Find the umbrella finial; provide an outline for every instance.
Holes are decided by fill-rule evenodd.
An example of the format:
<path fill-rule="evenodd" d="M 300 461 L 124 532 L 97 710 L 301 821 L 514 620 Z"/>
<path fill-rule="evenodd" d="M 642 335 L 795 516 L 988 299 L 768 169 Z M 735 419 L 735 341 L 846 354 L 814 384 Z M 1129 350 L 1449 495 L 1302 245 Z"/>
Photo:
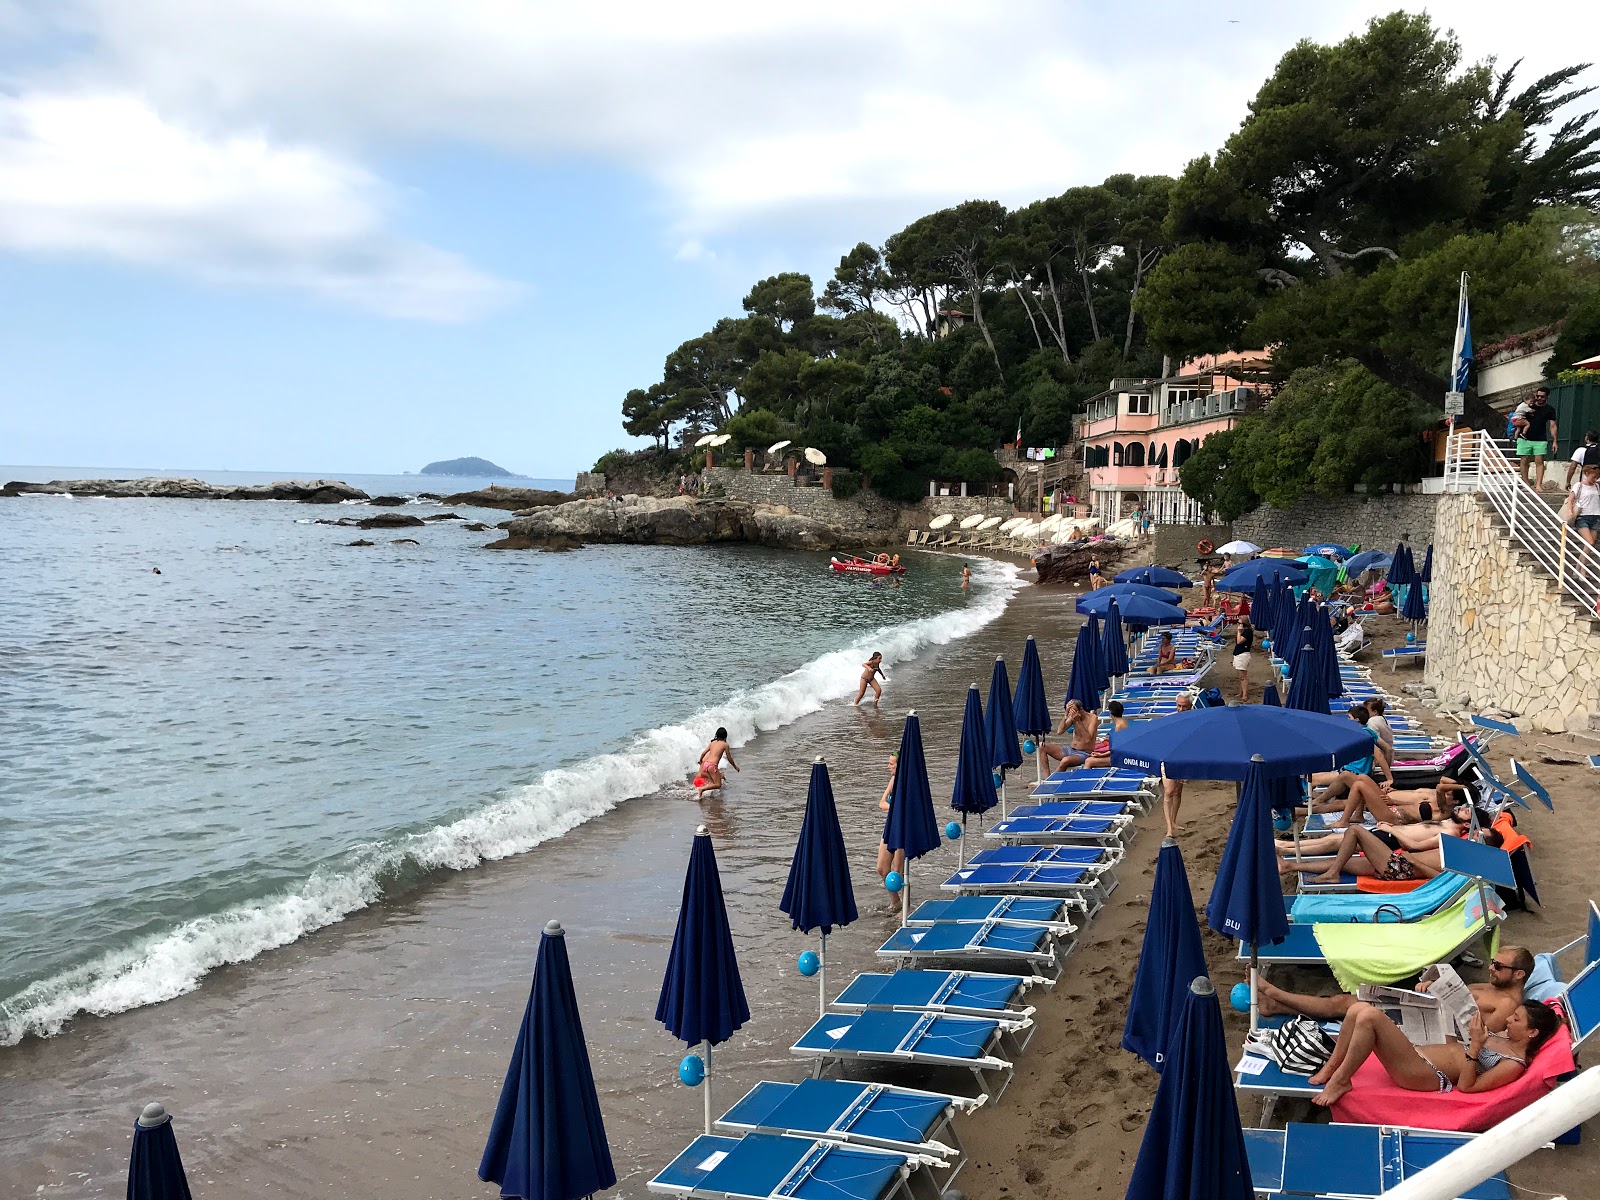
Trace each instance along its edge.
<path fill-rule="evenodd" d="M 706 825 L 702 824 L 697 826 L 695 833 L 697 837 L 709 836 L 709 831 Z"/>
<path fill-rule="evenodd" d="M 814 764 L 824 764 L 825 761 L 823 755 L 817 755 L 814 759 Z"/>
<path fill-rule="evenodd" d="M 1216 988 L 1208 976 L 1198 976 L 1191 982 L 1190 991 L 1195 995 L 1203 997 L 1216 995 Z"/>
<path fill-rule="evenodd" d="M 1251 762 L 1261 763 L 1265 761 L 1264 756 L 1259 753 L 1257 753 L 1251 756 Z"/>
<path fill-rule="evenodd" d="M 171 1120 L 170 1114 L 160 1102 L 152 1102 L 145 1106 L 137 1122 L 140 1127 L 151 1128 L 161 1125 Z"/>
<path fill-rule="evenodd" d="M 907 717 L 916 717 L 916 709 L 910 709 L 907 713 Z"/>
<path fill-rule="evenodd" d="M 1178 845 L 1177 838 L 1170 836 L 1165 836 L 1160 844 L 1161 848 L 1174 847 Z"/>
<path fill-rule="evenodd" d="M 558 920 L 552 919 L 546 923 L 543 931 L 545 935 L 555 937 L 564 936 L 564 929 Z"/>

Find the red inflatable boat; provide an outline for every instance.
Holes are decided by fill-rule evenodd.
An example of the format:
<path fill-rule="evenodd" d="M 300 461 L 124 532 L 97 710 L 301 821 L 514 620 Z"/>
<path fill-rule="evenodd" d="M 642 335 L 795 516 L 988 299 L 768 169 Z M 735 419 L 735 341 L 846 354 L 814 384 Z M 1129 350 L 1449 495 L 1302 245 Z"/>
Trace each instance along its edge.
<path fill-rule="evenodd" d="M 880 556 L 875 561 L 852 556 L 842 560 L 836 557 L 830 559 L 830 567 L 834 572 L 876 575 L 904 574 L 906 569 L 903 565 L 899 566 L 892 565 L 887 556 Z"/>

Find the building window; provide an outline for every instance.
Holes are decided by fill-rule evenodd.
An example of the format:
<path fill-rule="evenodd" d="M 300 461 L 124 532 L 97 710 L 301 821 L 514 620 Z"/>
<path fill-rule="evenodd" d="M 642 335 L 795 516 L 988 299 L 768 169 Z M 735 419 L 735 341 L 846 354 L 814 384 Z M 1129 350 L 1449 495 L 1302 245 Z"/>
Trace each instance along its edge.
<path fill-rule="evenodd" d="M 1128 414 L 1147 415 L 1151 413 L 1151 396 L 1147 394 L 1129 394 L 1128 399 Z"/>
<path fill-rule="evenodd" d="M 1125 462 L 1125 452 L 1123 444 L 1119 442 L 1114 442 L 1112 449 L 1112 461 L 1114 466 L 1123 466 Z"/>
<path fill-rule="evenodd" d="M 1128 445 L 1125 452 L 1125 465 L 1133 467 L 1143 467 L 1145 463 L 1145 452 L 1143 443 L 1133 442 Z"/>

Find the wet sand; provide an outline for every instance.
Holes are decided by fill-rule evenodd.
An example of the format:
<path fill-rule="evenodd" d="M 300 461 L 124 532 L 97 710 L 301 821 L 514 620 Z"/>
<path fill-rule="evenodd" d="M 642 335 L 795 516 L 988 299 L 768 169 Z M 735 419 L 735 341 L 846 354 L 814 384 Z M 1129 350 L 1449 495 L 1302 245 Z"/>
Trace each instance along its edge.
<path fill-rule="evenodd" d="M 777 909 L 814 754 L 827 756 L 851 854 L 861 920 L 829 940 L 830 993 L 873 962 L 873 951 L 898 920 L 872 865 L 882 820 L 876 805 L 906 707 L 922 715 L 936 807 L 946 813 L 966 684 L 986 686 L 995 653 L 1005 653 L 1014 675 L 1026 634 L 1039 635 L 1051 695 L 1065 687 L 1073 631 L 1072 590 L 1026 588 L 1000 619 L 973 637 L 892 669 L 881 712 L 838 704 L 743 747 L 726 795 L 698 804 L 687 786 L 634 801 L 524 856 L 440 879 L 283 949 L 211 974 L 195 994 L 107 1019 L 80 1019 L 60 1036 L 0 1050 L 0 1197 L 91 1197 L 121 1190 L 132 1120 L 149 1099 L 168 1104 L 195 1193 L 281 1198 L 494 1196 L 474 1173 L 526 997 L 538 930 L 552 916 L 563 921 L 620 1184 L 615 1194 L 632 1197 L 700 1128 L 702 1095 L 676 1083 L 676 1064 L 686 1050 L 652 1020 L 692 833 L 702 820 L 713 830 L 753 1020 L 714 1056 L 717 1113 L 761 1078 L 799 1079 L 805 1071 L 786 1049 L 815 1015 L 816 985 L 794 972 L 795 954 L 812 946 Z M 1041 1029 L 999 1106 L 979 1111 L 962 1129 L 972 1158 L 957 1185 L 971 1197 L 1121 1195 L 1137 1149 L 1157 1077 L 1119 1045 L 1161 825 L 1159 810 L 1143 820 L 1115 893 L 1054 990 L 1038 1000 Z M 1546 912 L 1512 915 L 1506 936 L 1540 951 L 1579 935 L 1600 836 L 1571 816 L 1593 784 L 1585 768 L 1540 765 L 1534 747 L 1572 741 L 1531 735 L 1495 748 L 1498 765 L 1512 747 L 1553 790 L 1559 811 L 1527 817 Z M 1189 785 L 1181 840 L 1197 903 L 1203 906 L 1225 836 L 1232 786 Z M 1514 1175 L 1522 1187 L 1600 1195 L 1600 1152 L 1592 1144 L 1538 1155 Z M 1223 994 L 1240 977 L 1231 943 L 1206 933 L 1212 972 Z M 955 865 L 950 844 L 912 866 L 915 899 Z M 1230 1040 L 1242 1039 L 1245 1018 L 1229 1014 Z M 1402 667 L 1392 687 L 1421 673 Z"/>

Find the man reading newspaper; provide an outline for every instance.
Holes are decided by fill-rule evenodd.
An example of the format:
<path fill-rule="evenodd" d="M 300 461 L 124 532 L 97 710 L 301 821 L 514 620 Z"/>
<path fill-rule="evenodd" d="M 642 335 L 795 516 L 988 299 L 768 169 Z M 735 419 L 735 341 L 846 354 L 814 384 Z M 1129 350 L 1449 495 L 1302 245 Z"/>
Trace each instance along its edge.
<path fill-rule="evenodd" d="M 1463 1042 L 1470 1040 L 1470 1025 L 1480 1010 L 1476 997 L 1449 964 L 1437 964 L 1424 971 L 1415 990 L 1363 983 L 1356 991 L 1356 999 L 1378 1006 L 1398 1025 L 1415 1046 L 1443 1044 L 1449 1036 Z"/>

